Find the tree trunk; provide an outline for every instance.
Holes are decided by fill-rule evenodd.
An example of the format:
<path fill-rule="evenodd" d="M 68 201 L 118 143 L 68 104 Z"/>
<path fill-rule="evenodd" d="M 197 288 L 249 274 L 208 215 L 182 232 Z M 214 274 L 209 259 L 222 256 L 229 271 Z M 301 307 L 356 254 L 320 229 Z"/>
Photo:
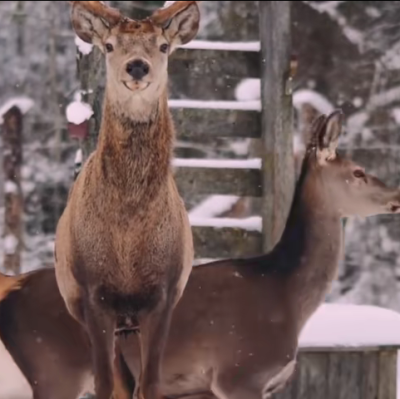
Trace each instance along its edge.
<path fill-rule="evenodd" d="M 17 107 L 13 107 L 4 115 L 3 134 L 3 147 L 4 145 L 3 163 L 5 183 L 5 214 L 4 237 L 4 267 L 6 271 L 16 274 L 20 272 L 22 241 L 22 226 L 23 202 L 21 184 L 22 146 L 22 130 L 23 118 L 21 110 Z"/>

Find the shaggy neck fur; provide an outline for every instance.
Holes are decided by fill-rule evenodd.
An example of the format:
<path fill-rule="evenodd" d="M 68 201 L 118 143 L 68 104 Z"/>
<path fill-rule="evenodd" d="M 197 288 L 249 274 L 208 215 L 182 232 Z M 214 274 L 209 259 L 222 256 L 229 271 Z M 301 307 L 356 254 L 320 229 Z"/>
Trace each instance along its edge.
<path fill-rule="evenodd" d="M 174 130 L 168 107 L 166 90 L 154 100 L 149 100 L 144 96 L 126 91 L 130 96 L 116 98 L 112 90 L 106 88 L 102 121 L 100 131 L 98 148 L 96 152 L 99 178 L 110 188 L 112 187 L 116 193 L 123 193 L 124 198 L 135 198 L 137 202 L 144 197 L 148 198 L 157 194 L 161 185 L 166 184 L 167 176 L 170 172 L 170 161 L 172 154 L 174 135 Z"/>

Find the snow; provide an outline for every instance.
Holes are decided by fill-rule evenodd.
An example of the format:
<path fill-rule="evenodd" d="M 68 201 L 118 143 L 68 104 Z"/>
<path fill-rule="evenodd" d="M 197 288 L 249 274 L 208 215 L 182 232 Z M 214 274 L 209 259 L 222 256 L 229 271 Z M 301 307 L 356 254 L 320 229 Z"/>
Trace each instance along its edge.
<path fill-rule="evenodd" d="M 5 237 L 4 238 L 4 252 L 8 255 L 14 255 L 18 245 L 18 240 L 13 234 L 9 234 Z"/>
<path fill-rule="evenodd" d="M 168 101 L 170 108 L 185 108 L 208 109 L 224 109 L 228 110 L 232 109 L 237 110 L 248 110 L 261 111 L 261 101 L 212 101 L 190 100 L 184 100 L 170 99 Z"/>
<path fill-rule="evenodd" d="M 338 11 L 338 6 L 345 2 L 343 1 L 326 1 L 322 2 L 308 1 L 304 2 L 317 11 L 321 13 L 327 13 L 331 19 L 339 25 L 342 29 L 343 33 L 350 42 L 358 46 L 361 51 L 364 43 L 364 36 L 362 32 L 350 26 L 348 22 L 344 16 Z"/>
<path fill-rule="evenodd" d="M 328 114 L 335 110 L 330 101 L 324 96 L 317 92 L 313 90 L 307 89 L 301 89 L 303 90 L 298 90 L 294 92 L 293 97 L 293 103 L 294 107 L 298 109 L 304 104 L 309 104 L 321 114 Z"/>
<path fill-rule="evenodd" d="M 385 91 L 381 91 L 378 93 L 371 96 L 370 100 L 370 104 L 371 110 L 381 107 L 383 108 L 393 103 L 397 103 L 400 97 L 400 86 L 393 86 L 393 87 Z"/>
<path fill-rule="evenodd" d="M 215 160 L 207 159 L 199 159 L 189 158 L 191 159 L 174 158 L 172 161 L 172 165 L 176 167 L 189 167 L 212 168 L 223 168 L 246 169 L 261 169 L 261 159 L 257 158 L 244 160 L 227 160 L 213 159 Z"/>
<path fill-rule="evenodd" d="M 392 116 L 398 125 L 400 125 L 400 108 L 396 107 L 397 108 L 393 108 L 391 112 L 392 114 Z"/>
<path fill-rule="evenodd" d="M 68 122 L 78 125 L 89 119 L 93 115 L 93 111 L 90 105 L 86 103 L 79 101 L 73 101 L 67 106 L 66 111 L 66 115 Z"/>
<path fill-rule="evenodd" d="M 318 309 L 311 317 L 301 332 L 299 339 L 299 344 L 301 348 L 349 347 L 363 347 L 400 346 L 400 313 L 384 308 L 374 306 L 324 303 Z"/>
<path fill-rule="evenodd" d="M 93 48 L 93 45 L 89 43 L 84 42 L 79 36 L 75 35 L 75 44 L 81 54 L 86 55 L 90 54 Z"/>
<path fill-rule="evenodd" d="M 372 18 L 379 18 L 381 15 L 381 11 L 378 9 L 374 7 L 370 6 L 365 8 L 365 11 L 368 16 Z"/>
<path fill-rule="evenodd" d="M 325 114 L 329 114 L 334 110 L 334 106 L 332 104 L 326 97 L 315 91 L 310 89 L 302 89 L 300 90 L 296 90 L 293 94 L 293 104 L 296 109 L 298 109 L 304 104 L 309 104 L 320 113 Z M 257 106 L 261 107 L 261 103 L 257 104 L 256 100 L 260 100 L 261 96 L 260 79 L 256 78 L 248 78 L 243 80 L 235 87 L 235 97 L 239 104 L 249 103 L 249 106 Z"/>
<path fill-rule="evenodd" d="M 11 99 L 4 104 L 0 109 L 0 124 L 4 123 L 3 122 L 3 117 L 9 110 L 15 106 L 19 108 L 22 113 L 23 114 L 27 113 L 33 106 L 34 104 L 33 100 L 27 97 L 17 97 Z"/>
<path fill-rule="evenodd" d="M 195 40 L 179 47 L 188 49 L 211 50 L 218 50 L 233 51 L 237 51 L 260 52 L 260 41 L 246 42 L 225 42 L 211 41 Z"/>
<path fill-rule="evenodd" d="M 176 2 L 174 1 L 166 1 L 163 6 L 162 8 L 166 8 L 170 6 L 174 3 Z"/>
<path fill-rule="evenodd" d="M 5 193 L 14 194 L 18 192 L 18 187 L 16 183 L 10 180 L 7 180 L 5 183 Z"/>
<path fill-rule="evenodd" d="M 235 88 L 235 98 L 239 101 L 250 101 L 260 99 L 260 78 L 246 78 L 241 81 Z"/>
<path fill-rule="evenodd" d="M 196 218 L 207 218 L 214 217 L 223 213 L 230 210 L 234 204 L 238 201 L 240 197 L 231 195 L 212 195 L 203 201 L 189 212 L 189 217 Z"/>
<path fill-rule="evenodd" d="M 353 105 L 358 108 L 359 108 L 363 105 L 363 101 L 361 97 L 357 97 L 353 99 Z"/>
<path fill-rule="evenodd" d="M 190 224 L 193 226 L 209 227 L 220 228 L 227 228 L 225 227 L 243 229 L 249 231 L 262 231 L 262 217 L 256 216 L 241 219 L 235 218 L 214 218 L 194 217 L 189 215 Z"/>
<path fill-rule="evenodd" d="M 83 156 L 83 154 L 82 149 L 79 148 L 76 153 L 75 159 L 74 161 L 75 165 L 77 165 L 82 164 Z"/>
<path fill-rule="evenodd" d="M 32 399 L 32 391 L 27 381 L 13 360 L 9 352 L 5 349 L 4 345 L 0 339 L 0 398 L 5 399 Z"/>

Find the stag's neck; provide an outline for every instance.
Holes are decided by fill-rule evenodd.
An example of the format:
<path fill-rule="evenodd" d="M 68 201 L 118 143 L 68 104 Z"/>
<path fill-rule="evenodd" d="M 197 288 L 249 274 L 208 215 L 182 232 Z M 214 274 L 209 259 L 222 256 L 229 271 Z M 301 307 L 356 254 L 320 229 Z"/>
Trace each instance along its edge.
<path fill-rule="evenodd" d="M 312 171 L 300 177 L 296 188 L 295 195 L 289 217 L 280 241 L 271 254 L 277 272 L 283 272 L 288 280 L 288 288 L 294 304 L 299 321 L 299 328 L 302 328 L 304 322 L 316 309 L 323 300 L 332 282 L 336 276 L 338 265 L 342 251 L 342 230 L 341 217 L 330 204 L 331 203 L 325 190 L 318 189 L 324 183 L 319 179 L 318 172 Z"/>
<path fill-rule="evenodd" d="M 172 154 L 174 135 L 174 129 L 168 107 L 166 91 L 154 101 L 150 102 L 143 98 L 134 97 L 123 102 L 113 97 L 110 90 L 106 90 L 102 121 L 100 130 L 99 141 L 96 153 L 98 179 L 117 192 L 131 193 L 133 198 L 141 198 L 142 194 L 150 195 L 158 190 L 161 185 L 166 183 L 168 173 L 170 173 L 170 162 Z"/>

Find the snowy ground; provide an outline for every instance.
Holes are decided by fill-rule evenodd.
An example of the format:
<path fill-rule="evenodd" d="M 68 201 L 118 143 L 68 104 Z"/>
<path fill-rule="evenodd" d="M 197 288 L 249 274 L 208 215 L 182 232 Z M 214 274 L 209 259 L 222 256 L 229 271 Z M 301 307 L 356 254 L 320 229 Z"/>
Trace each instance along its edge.
<path fill-rule="evenodd" d="M 301 347 L 321 348 L 334 346 L 341 347 L 370 347 L 387 345 L 392 346 L 400 345 L 400 313 L 387 309 L 373 306 L 353 305 L 323 304 L 311 318 L 303 330 L 299 343 Z M 0 342 L 0 399 L 31 399 L 30 389 L 25 380 Z M 397 399 L 400 399 L 400 388 L 398 387 Z M 400 386 L 400 372 L 398 371 L 398 381 Z"/>
<path fill-rule="evenodd" d="M 25 379 L 0 341 L 0 399 L 31 399 L 32 396 L 30 387 Z"/>

